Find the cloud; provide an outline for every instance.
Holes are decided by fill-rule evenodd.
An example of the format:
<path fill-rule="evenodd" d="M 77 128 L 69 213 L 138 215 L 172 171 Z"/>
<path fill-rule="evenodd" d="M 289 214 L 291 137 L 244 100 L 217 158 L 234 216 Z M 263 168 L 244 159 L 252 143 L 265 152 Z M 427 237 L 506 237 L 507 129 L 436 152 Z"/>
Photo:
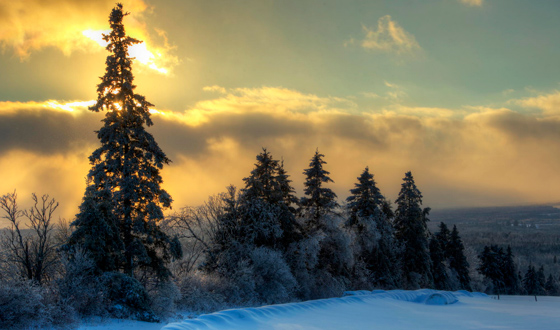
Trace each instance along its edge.
<path fill-rule="evenodd" d="M 212 92 L 217 92 L 222 94 L 226 94 L 227 92 L 227 90 L 223 87 L 216 85 L 212 85 L 214 86 L 207 86 L 203 87 L 203 91 Z"/>
<path fill-rule="evenodd" d="M 405 92 L 403 87 L 399 85 L 385 81 L 384 83 L 387 88 L 388 86 L 389 90 L 386 94 L 386 99 L 390 100 L 394 102 L 399 102 L 401 101 L 409 95 Z"/>
<path fill-rule="evenodd" d="M 432 207 L 473 206 L 537 202 L 543 203 L 560 194 L 560 174 L 555 167 L 560 163 L 560 154 L 550 151 L 560 149 L 560 120 L 554 116 L 517 112 L 506 107 L 467 107 L 456 109 L 421 107 L 407 107 L 396 104 L 387 109 L 364 111 L 347 98 L 308 94 L 287 88 L 263 87 L 227 89 L 226 93 L 201 101 L 183 112 L 160 109 L 153 115 L 154 125 L 148 129 L 173 162 L 162 170 L 164 186 L 175 199 L 174 208 L 201 203 L 209 195 L 221 192 L 229 184 L 242 185 L 262 147 L 267 147 L 277 159 L 283 157 L 296 189 L 302 195 L 304 177 L 303 172 L 316 148 L 326 155 L 327 167 L 335 183 L 330 185 L 343 200 L 365 166 L 370 166 L 383 193 L 392 201 L 396 198 L 404 172 L 412 170 L 427 205 Z M 0 102 L 0 180 L 7 191 L 47 192 L 76 209 L 84 190 L 84 179 L 89 168 L 87 158 L 98 144 L 94 130 L 99 129 L 104 114 L 89 112 L 81 102 L 48 101 L 21 103 Z M 76 169 L 65 171 L 73 165 Z"/>
<path fill-rule="evenodd" d="M 0 155 L 15 150 L 26 150 L 38 154 L 46 155 L 58 153 L 63 153 L 93 145 L 96 141 L 93 131 L 98 128 L 102 114 L 83 115 L 88 112 L 87 107 L 93 101 L 77 102 L 61 102 L 50 100 L 43 102 L 0 102 Z"/>
<path fill-rule="evenodd" d="M 109 14 L 116 2 L 110 0 L 93 1 L 69 0 L 22 0 L 18 1 L 4 1 L 0 3 L 0 44 L 4 50 L 11 50 L 14 54 L 22 59 L 26 59 L 35 52 L 48 47 L 54 47 L 59 49 L 67 56 L 76 51 L 95 52 L 103 51 L 101 37 L 101 33 L 109 28 L 107 20 Z M 144 65 L 161 73 L 167 73 L 178 61 L 177 57 L 172 54 L 173 47 L 167 42 L 164 31 L 156 30 L 151 31 L 144 22 L 143 15 L 150 9 L 143 0 L 124 0 L 124 10 L 131 12 L 125 19 L 125 25 L 128 34 L 145 42 L 131 49 L 131 55 L 138 57 L 138 61 Z"/>
<path fill-rule="evenodd" d="M 483 0 L 459 0 L 461 3 L 466 5 L 471 6 L 481 7 L 483 4 Z"/>
<path fill-rule="evenodd" d="M 539 95 L 535 97 L 526 98 L 524 99 L 516 100 L 513 102 L 526 108 L 532 108 L 536 109 L 541 110 L 544 115 L 549 116 L 560 116 L 560 91 L 556 91 L 551 93 Z"/>
<path fill-rule="evenodd" d="M 392 20 L 390 14 L 382 17 L 378 20 L 377 29 L 362 25 L 362 29 L 365 35 L 364 39 L 360 41 L 360 45 L 367 50 L 379 51 L 383 52 L 399 54 L 399 55 L 416 53 L 422 49 L 413 35 L 403 29 L 397 22 Z M 352 44 L 356 42 L 352 38 L 352 40 L 346 44 Z"/>

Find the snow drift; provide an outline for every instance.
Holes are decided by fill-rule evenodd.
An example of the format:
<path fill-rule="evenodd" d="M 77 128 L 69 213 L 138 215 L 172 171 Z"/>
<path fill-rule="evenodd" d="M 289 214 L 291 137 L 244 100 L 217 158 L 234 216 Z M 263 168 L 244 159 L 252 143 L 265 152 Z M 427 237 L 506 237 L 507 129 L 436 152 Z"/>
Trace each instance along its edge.
<path fill-rule="evenodd" d="M 298 303 L 293 303 L 267 306 L 255 308 L 233 309 L 200 316 L 196 319 L 169 324 L 161 329 L 170 330 L 220 329 L 248 329 L 257 328 L 268 320 L 298 315 L 309 315 L 314 313 L 332 309 L 339 309 L 343 306 L 350 305 L 362 305 L 367 304 L 373 300 L 385 300 L 390 299 L 427 305 L 449 305 L 458 302 L 460 297 L 488 297 L 484 294 L 464 291 L 451 292 L 423 289 L 414 291 L 397 290 L 387 291 L 380 290 L 368 291 L 351 291 L 345 292 L 345 297 L 316 300 Z"/>

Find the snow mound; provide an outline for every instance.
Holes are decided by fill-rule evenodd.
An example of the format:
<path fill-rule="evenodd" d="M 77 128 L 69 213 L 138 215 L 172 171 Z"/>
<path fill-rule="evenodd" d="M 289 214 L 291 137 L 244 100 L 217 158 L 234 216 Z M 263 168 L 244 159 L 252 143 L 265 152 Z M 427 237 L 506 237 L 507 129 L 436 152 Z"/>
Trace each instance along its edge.
<path fill-rule="evenodd" d="M 345 292 L 345 296 L 362 296 L 366 295 L 373 296 L 377 298 L 387 298 L 430 305 L 447 305 L 456 303 L 459 296 L 475 297 L 470 292 L 464 291 L 453 292 L 445 291 L 439 291 L 428 289 L 415 290 L 417 291 L 395 290 L 387 291 L 381 290 L 367 291 L 363 290 L 357 291 L 349 291 Z"/>
<path fill-rule="evenodd" d="M 171 323 L 161 329 L 168 330 L 222 329 L 238 328 L 243 329 L 258 328 L 257 325 L 270 319 L 305 314 L 312 311 L 319 311 L 351 304 L 366 304 L 372 300 L 385 299 L 393 299 L 406 302 L 410 302 L 428 305 L 446 305 L 456 303 L 459 297 L 482 297 L 487 295 L 482 294 L 478 295 L 473 295 L 469 292 L 456 292 L 438 291 L 426 289 L 412 291 L 399 290 L 385 291 L 381 290 L 367 291 L 363 290 L 359 291 L 351 291 L 345 292 L 345 297 L 337 298 L 323 299 L 304 302 L 273 305 L 255 308 L 232 309 L 199 316 L 198 319 L 188 320 L 178 323 Z"/>

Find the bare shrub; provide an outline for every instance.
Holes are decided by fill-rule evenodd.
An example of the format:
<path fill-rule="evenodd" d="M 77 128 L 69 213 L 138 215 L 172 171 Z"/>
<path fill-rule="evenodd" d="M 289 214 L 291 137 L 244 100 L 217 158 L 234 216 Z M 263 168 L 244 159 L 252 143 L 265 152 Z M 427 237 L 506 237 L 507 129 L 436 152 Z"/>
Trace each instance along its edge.
<path fill-rule="evenodd" d="M 49 195 L 43 195 L 40 200 L 35 194 L 31 194 L 34 204 L 29 210 L 20 210 L 17 204 L 17 194 L 15 192 L 0 197 L 0 207 L 6 214 L 2 217 L 8 220 L 10 224 L 10 228 L 4 230 L 0 238 L 0 249 L 4 251 L 5 262 L 12 264 L 16 267 L 21 277 L 35 281 L 40 284 L 49 279 L 58 261 L 57 251 L 57 247 L 52 237 L 52 232 L 54 228 L 53 215 L 59 204 L 54 199 L 50 199 Z M 30 231 L 26 232 L 22 227 L 20 219 L 23 217 L 27 219 Z"/>
<path fill-rule="evenodd" d="M 181 240 L 183 248 L 183 258 L 172 265 L 174 276 L 179 277 L 185 276 L 194 270 L 203 261 L 205 253 L 210 250 L 214 238 L 218 229 L 218 220 L 223 216 L 225 204 L 224 199 L 227 194 L 223 193 L 218 195 L 212 196 L 202 205 L 197 207 L 185 207 L 179 212 L 167 218 L 165 222 L 165 226 L 166 230 L 178 236 Z"/>

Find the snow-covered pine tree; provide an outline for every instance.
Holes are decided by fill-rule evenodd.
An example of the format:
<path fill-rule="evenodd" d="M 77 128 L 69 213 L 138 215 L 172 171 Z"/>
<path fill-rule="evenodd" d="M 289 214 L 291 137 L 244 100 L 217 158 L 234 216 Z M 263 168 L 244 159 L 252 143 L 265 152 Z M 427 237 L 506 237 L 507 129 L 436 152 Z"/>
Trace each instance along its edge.
<path fill-rule="evenodd" d="M 505 292 L 510 295 L 519 294 L 519 280 L 517 274 L 517 268 L 514 261 L 514 256 L 510 245 L 508 245 L 504 258 L 502 266 L 503 270 L 504 282 Z"/>
<path fill-rule="evenodd" d="M 447 251 L 448 251 L 449 265 L 451 270 L 454 270 L 457 275 L 459 281 L 460 287 L 459 289 L 464 290 L 472 291 L 471 284 L 470 286 L 469 264 L 464 253 L 464 246 L 456 226 L 455 224 L 452 229 L 448 246 Z"/>
<path fill-rule="evenodd" d="M 325 215 L 332 214 L 339 205 L 336 200 L 337 196 L 330 188 L 323 187 L 322 185 L 333 181 L 329 176 L 330 172 L 323 169 L 323 165 L 327 163 L 322 158 L 325 156 L 317 150 L 312 158 L 308 168 L 302 173 L 306 175 L 305 187 L 304 192 L 306 196 L 301 199 L 301 205 L 303 210 L 304 216 L 308 221 L 307 225 L 310 230 L 315 230 L 325 228 L 325 223 L 322 221 Z"/>
<path fill-rule="evenodd" d="M 287 172 L 284 167 L 284 161 L 283 158 L 279 164 L 276 180 L 277 180 L 281 203 L 285 204 L 290 210 L 294 214 L 298 213 L 296 208 L 299 206 L 299 200 L 295 194 L 295 190 L 291 184 L 292 180 L 289 179 Z"/>
<path fill-rule="evenodd" d="M 370 274 L 368 282 L 375 287 L 397 287 L 398 277 L 397 271 L 400 267 L 395 267 L 396 258 L 392 227 L 384 211 L 386 201 L 376 184 L 367 166 L 358 179 L 358 183 L 355 184 L 355 188 L 350 190 L 351 195 L 347 199 L 346 206 L 349 212 L 349 217 L 345 225 L 355 234 L 357 247 L 355 253 L 355 258 L 358 264 L 364 264 Z"/>
<path fill-rule="evenodd" d="M 431 236 L 429 243 L 430 255 L 432 263 L 432 272 L 434 283 L 434 288 L 438 290 L 450 290 L 449 280 L 445 263 L 445 259 L 443 251 L 442 251 L 440 242 L 435 236 Z"/>
<path fill-rule="evenodd" d="M 505 255 L 502 248 L 495 245 L 485 246 L 482 252 L 478 256 L 480 263 L 477 269 L 479 273 L 492 282 L 494 289 L 494 293 L 498 294 L 498 300 L 500 297 L 500 293 L 503 293 L 504 281 L 503 266 L 503 262 Z"/>
<path fill-rule="evenodd" d="M 536 273 L 537 280 L 538 286 L 539 289 L 538 294 L 543 295 L 547 294 L 546 293 L 545 287 L 546 283 L 546 277 L 544 271 L 544 267 L 545 266 L 541 265 Z"/>
<path fill-rule="evenodd" d="M 151 134 L 146 131 L 144 125 L 152 126 L 149 109 L 152 105 L 142 96 L 135 93 L 131 66 L 133 60 L 128 53 L 128 47 L 141 42 L 126 35 L 123 19 L 126 15 L 121 4 L 117 4 L 110 14 L 109 20 L 111 32 L 103 37 L 108 43 L 107 50 L 111 53 L 106 60 L 106 71 L 97 89 L 98 96 L 96 104 L 89 109 L 95 112 L 106 111 L 103 127 L 97 132 L 101 145 L 89 158 L 92 168 L 88 175 L 88 183 L 80 211 L 72 225 L 76 228 L 69 240 L 68 247 L 80 245 L 92 254 L 99 271 L 120 271 L 131 277 L 136 269 L 152 271 L 158 278 L 167 278 L 170 274 L 165 264 L 168 260 L 179 255 L 178 240 L 172 240 L 158 227 L 158 222 L 163 219 L 162 209 L 170 207 L 172 200 L 169 194 L 160 187 L 162 180 L 159 170 L 170 161 L 160 148 Z"/>
<path fill-rule="evenodd" d="M 435 235 L 440 245 L 442 251 L 446 259 L 447 257 L 448 259 L 448 247 L 451 237 L 451 233 L 448 228 L 446 224 L 442 221 L 439 226 L 439 231 Z"/>
<path fill-rule="evenodd" d="M 551 296 L 558 296 L 559 294 L 558 282 L 557 281 L 553 276 L 554 275 L 550 274 L 549 275 L 545 284 L 545 289 L 548 295 Z"/>
<path fill-rule="evenodd" d="M 544 284 L 539 279 L 538 273 L 533 265 L 529 265 L 526 273 L 523 279 L 523 284 L 526 291 L 528 295 L 533 295 L 537 302 L 537 295 L 541 295 L 544 291 Z"/>
<path fill-rule="evenodd" d="M 422 195 L 416 186 L 411 172 L 407 172 L 404 177 L 400 192 L 396 201 L 397 207 L 393 224 L 395 231 L 395 237 L 403 245 L 402 257 L 403 279 L 407 288 L 412 289 L 422 287 L 432 287 L 433 283 L 433 278 L 431 272 L 431 264 L 428 241 L 429 233 L 427 226 L 429 208 L 422 209 Z"/>
<path fill-rule="evenodd" d="M 346 225 L 356 227 L 357 232 L 360 232 L 365 229 L 366 224 L 360 223 L 359 219 L 371 219 L 372 216 L 380 215 L 382 212 L 383 203 L 385 199 L 376 185 L 373 174 L 370 173 L 367 166 L 358 179 L 358 183 L 355 184 L 355 188 L 350 190 L 351 195 L 347 199 L 347 207 L 350 213 L 350 216 Z"/>
<path fill-rule="evenodd" d="M 242 198 L 245 200 L 249 200 L 260 199 L 266 202 L 276 204 L 279 200 L 281 198 L 276 180 L 279 163 L 278 161 L 273 159 L 271 154 L 263 147 L 263 152 L 256 156 L 257 162 L 255 168 L 251 171 L 250 176 L 243 179 L 245 183 L 245 187 L 242 191 Z"/>
<path fill-rule="evenodd" d="M 318 298 L 341 294 L 346 289 L 346 285 L 349 280 L 350 269 L 354 259 L 350 247 L 350 239 L 348 234 L 342 230 L 340 226 L 341 220 L 335 209 L 339 206 L 336 200 L 337 196 L 330 188 L 324 187 L 324 184 L 334 181 L 327 175 L 331 174 L 322 167 L 327 163 L 322 159 L 324 155 L 317 150 L 311 160 L 310 167 L 303 172 L 306 176 L 305 187 L 305 196 L 301 200 L 302 216 L 305 226 L 305 235 L 317 241 L 319 245 L 317 267 L 312 270 L 316 288 L 314 298 Z"/>
<path fill-rule="evenodd" d="M 302 229 L 297 220 L 297 208 L 299 205 L 299 200 L 295 194 L 295 189 L 291 186 L 292 179 L 291 181 L 284 167 L 284 161 L 282 160 L 279 164 L 277 172 L 276 181 L 279 197 L 279 202 L 278 206 L 280 210 L 280 213 L 278 218 L 283 232 L 280 243 L 283 250 L 287 252 L 289 245 L 302 239 L 303 237 Z"/>
<path fill-rule="evenodd" d="M 295 190 L 291 187 L 289 177 L 282 164 L 273 158 L 269 151 L 263 148 L 263 152 L 257 155 L 257 162 L 249 177 L 243 179 L 246 185 L 242 192 L 240 202 L 240 225 L 251 224 L 250 228 L 265 235 L 261 235 L 254 243 L 258 246 L 268 246 L 272 248 L 281 248 L 284 252 L 288 247 L 288 245 L 299 237 L 294 205 L 298 202 L 294 194 Z"/>

